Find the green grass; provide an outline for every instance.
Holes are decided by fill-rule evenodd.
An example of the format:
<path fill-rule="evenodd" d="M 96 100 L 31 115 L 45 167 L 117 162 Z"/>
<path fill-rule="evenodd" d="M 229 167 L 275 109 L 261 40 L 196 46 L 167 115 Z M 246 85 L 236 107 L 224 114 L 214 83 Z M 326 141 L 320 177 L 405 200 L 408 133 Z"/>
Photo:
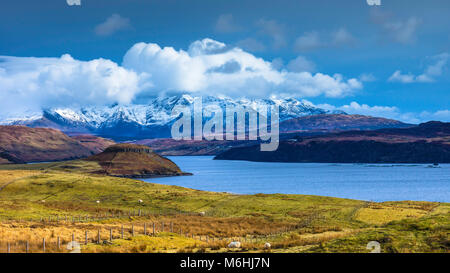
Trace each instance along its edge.
<path fill-rule="evenodd" d="M 245 251 L 261 251 L 264 240 L 270 240 L 273 245 L 273 252 L 307 251 L 312 252 L 368 252 L 366 246 L 369 241 L 380 241 L 383 252 L 449 252 L 448 234 L 450 229 L 450 204 L 412 201 L 376 203 L 346 199 L 316 196 L 275 194 L 237 195 L 203 191 L 94 174 L 100 168 L 96 163 L 83 161 L 71 161 L 67 162 L 24 165 L 10 165 L 0 166 L 1 181 L 6 184 L 12 176 L 15 180 L 0 191 L 0 223 L 22 219 L 32 219 L 37 220 L 51 216 L 64 216 L 95 215 L 101 213 L 126 213 L 132 210 L 166 214 L 155 218 L 151 221 L 174 221 L 182 230 L 198 234 L 208 234 L 212 236 L 265 236 L 256 245 L 249 244 Z M 202 251 L 224 251 L 223 246 L 202 246 L 193 240 L 168 234 L 162 234 L 157 238 L 138 237 L 127 240 L 118 240 L 112 245 L 94 245 L 87 247 L 89 251 L 96 252 L 121 251 L 119 252 L 192 251 L 198 248 Z M 118 226 L 124 223 L 140 222 L 136 218 L 101 221 L 97 224 Z M 184 216 L 180 214 L 168 217 L 167 213 L 192 213 L 206 212 L 206 217 Z M 14 225 L 4 227 L 10 232 L 14 233 Z"/>

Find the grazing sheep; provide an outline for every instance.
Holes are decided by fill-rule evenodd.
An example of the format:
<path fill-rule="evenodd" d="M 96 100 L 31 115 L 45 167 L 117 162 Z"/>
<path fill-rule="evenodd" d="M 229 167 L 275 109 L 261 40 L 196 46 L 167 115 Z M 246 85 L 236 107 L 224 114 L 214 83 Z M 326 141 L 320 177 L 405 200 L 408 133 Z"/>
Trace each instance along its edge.
<path fill-rule="evenodd" d="M 199 215 L 201 216 L 205 216 L 206 213 L 204 212 L 200 212 Z"/>
<path fill-rule="evenodd" d="M 231 242 L 228 246 L 228 248 L 241 248 L 241 243 L 239 242 Z"/>
<path fill-rule="evenodd" d="M 95 202 L 98 204 L 101 202 L 98 200 Z"/>
<path fill-rule="evenodd" d="M 264 249 L 270 249 L 271 248 L 271 244 L 267 242 L 264 244 Z"/>
<path fill-rule="evenodd" d="M 138 201 L 139 203 L 143 203 L 143 200 L 139 199 Z"/>

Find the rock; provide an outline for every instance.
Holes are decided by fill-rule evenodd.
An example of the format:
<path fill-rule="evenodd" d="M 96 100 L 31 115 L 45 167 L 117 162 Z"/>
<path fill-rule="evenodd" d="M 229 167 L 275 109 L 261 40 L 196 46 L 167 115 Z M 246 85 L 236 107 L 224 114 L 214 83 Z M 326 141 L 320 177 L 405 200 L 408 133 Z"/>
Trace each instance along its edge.
<path fill-rule="evenodd" d="M 234 241 L 236 242 L 231 242 L 228 246 L 228 248 L 241 248 L 241 244 L 242 243 L 238 242 Z"/>

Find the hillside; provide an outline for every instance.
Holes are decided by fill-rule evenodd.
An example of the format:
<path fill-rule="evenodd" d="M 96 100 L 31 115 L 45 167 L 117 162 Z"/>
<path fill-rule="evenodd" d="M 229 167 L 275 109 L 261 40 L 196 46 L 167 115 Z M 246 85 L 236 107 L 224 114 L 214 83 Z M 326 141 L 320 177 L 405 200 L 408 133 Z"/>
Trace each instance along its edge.
<path fill-rule="evenodd" d="M 93 161 L 98 163 L 102 168 L 102 173 L 113 176 L 128 177 L 144 177 L 167 176 L 185 175 L 174 162 L 155 153 L 147 146 L 131 144 L 118 144 L 109 147 L 103 152 L 85 159 L 87 161 Z"/>
<path fill-rule="evenodd" d="M 96 137 L 91 137 L 92 141 L 88 144 L 79 142 L 78 140 L 71 138 L 58 130 L 45 128 L 30 128 L 22 126 L 0 126 L 0 163 L 21 163 L 32 162 L 55 161 L 81 158 L 90 156 L 96 153 L 105 146 L 102 145 L 110 142 L 102 139 L 92 140 Z"/>
<path fill-rule="evenodd" d="M 450 123 L 430 122 L 415 127 L 402 129 L 385 129 L 370 131 L 354 131 L 310 137 L 303 137 L 292 135 L 290 140 L 280 142 L 279 150 L 272 152 L 261 152 L 259 145 L 232 148 L 216 156 L 217 160 L 242 160 L 268 162 L 312 162 L 335 163 L 450 163 Z"/>
<path fill-rule="evenodd" d="M 384 128 L 405 128 L 415 126 L 413 125 L 400 122 L 400 121 L 376 117 L 357 115 L 333 114 L 319 114 L 321 115 L 302 116 L 304 117 L 295 118 L 284 121 L 280 123 L 280 132 L 310 131 L 336 131 L 359 130 L 372 130 Z"/>
<path fill-rule="evenodd" d="M 71 136 L 71 137 L 79 142 L 84 146 L 88 148 L 95 153 L 99 153 L 103 151 L 110 146 L 114 145 L 115 143 L 114 141 L 107 139 L 90 135 L 74 135 L 76 136 Z"/>

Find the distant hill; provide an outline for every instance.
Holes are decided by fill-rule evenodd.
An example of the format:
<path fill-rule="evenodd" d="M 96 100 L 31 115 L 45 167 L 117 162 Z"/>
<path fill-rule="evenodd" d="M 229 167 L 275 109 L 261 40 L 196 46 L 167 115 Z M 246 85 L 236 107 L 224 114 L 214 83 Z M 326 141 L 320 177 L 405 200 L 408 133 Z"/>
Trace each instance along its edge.
<path fill-rule="evenodd" d="M 0 164 L 11 163 L 21 163 L 66 160 L 87 157 L 96 153 L 115 142 L 92 136 L 79 137 L 80 140 L 84 139 L 84 141 L 79 141 L 66 135 L 60 131 L 54 129 L 42 128 L 30 128 L 22 126 L 0 126 Z"/>
<path fill-rule="evenodd" d="M 316 114 L 285 120 L 280 123 L 280 139 L 289 139 L 300 135 L 304 137 L 320 135 L 351 130 L 369 130 L 383 128 L 403 128 L 414 127 L 415 125 L 403 123 L 399 121 L 389 119 L 366 116 L 358 115 L 336 114 Z M 172 139 L 167 138 L 163 139 L 143 139 L 134 142 L 137 144 L 149 145 L 156 153 L 164 155 L 217 155 L 233 147 L 240 147 L 258 144 L 260 142 L 250 141 L 204 141 L 184 140 L 176 141 Z"/>
<path fill-rule="evenodd" d="M 332 114 L 321 114 L 317 115 L 310 115 L 286 120 L 280 123 L 280 132 L 312 131 L 336 131 L 359 130 L 371 130 L 385 128 L 402 128 L 413 127 L 414 125 L 405 123 L 395 120 L 383 118 L 360 115 Z"/>
<path fill-rule="evenodd" d="M 160 156 L 152 151 L 148 146 L 131 144 L 118 144 L 107 148 L 104 152 L 90 157 L 84 160 L 97 162 L 102 168 L 104 174 L 123 177 L 132 177 L 136 178 L 141 177 L 170 176 L 186 175 L 188 173 L 183 173 L 175 163 L 164 157 Z"/>
<path fill-rule="evenodd" d="M 103 151 L 110 146 L 114 145 L 115 143 L 114 141 L 107 139 L 91 135 L 76 135 L 70 137 L 78 141 L 84 146 L 88 148 L 95 153 L 99 153 Z"/>
<path fill-rule="evenodd" d="M 271 152 L 261 152 L 259 145 L 232 148 L 216 156 L 215 159 L 222 160 L 242 160 L 266 162 L 311 162 L 334 163 L 450 163 L 450 123 L 434 122 L 429 122 L 414 127 L 401 129 L 384 129 L 369 131 L 353 131 L 310 137 L 292 136 L 292 139 L 280 142 L 278 150 Z"/>

